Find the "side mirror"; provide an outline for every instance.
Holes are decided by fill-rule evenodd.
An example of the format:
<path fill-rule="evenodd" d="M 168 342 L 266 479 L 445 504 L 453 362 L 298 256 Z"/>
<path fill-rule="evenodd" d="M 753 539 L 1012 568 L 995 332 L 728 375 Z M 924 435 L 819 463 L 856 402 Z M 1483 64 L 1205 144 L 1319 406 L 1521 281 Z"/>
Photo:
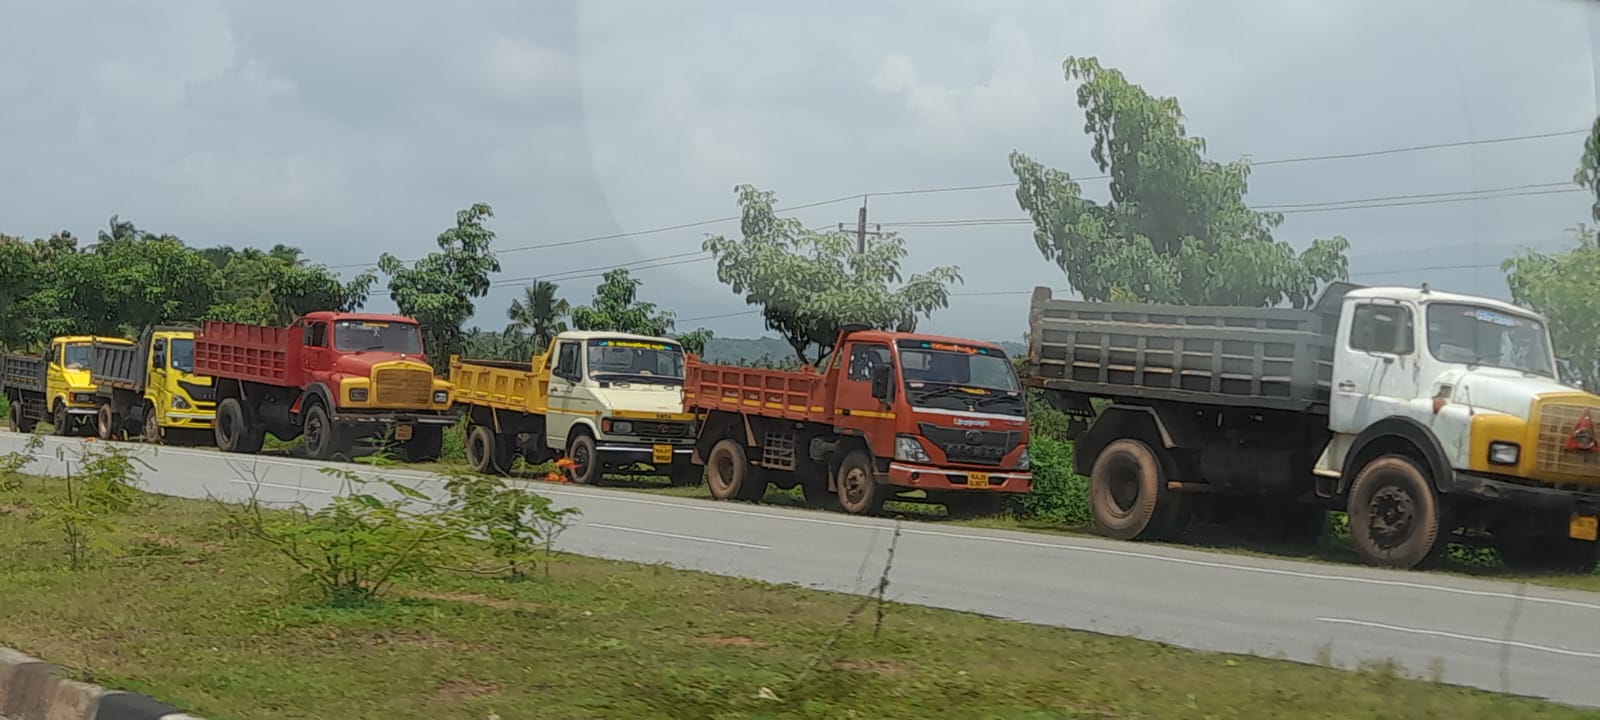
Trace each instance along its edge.
<path fill-rule="evenodd" d="M 893 366 L 885 364 L 874 368 L 871 378 L 871 396 L 880 400 L 888 400 L 892 395 L 894 372 Z"/>
<path fill-rule="evenodd" d="M 167 363 L 165 353 L 154 353 L 152 360 L 152 365 L 156 368 L 165 368 Z"/>

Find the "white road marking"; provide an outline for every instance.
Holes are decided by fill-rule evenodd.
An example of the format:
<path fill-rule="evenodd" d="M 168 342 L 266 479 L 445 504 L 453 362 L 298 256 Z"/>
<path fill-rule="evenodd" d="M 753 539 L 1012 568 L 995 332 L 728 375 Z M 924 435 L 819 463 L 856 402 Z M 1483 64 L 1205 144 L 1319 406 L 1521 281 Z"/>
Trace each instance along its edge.
<path fill-rule="evenodd" d="M 306 492 L 333 495 L 337 494 L 337 490 L 326 489 L 306 486 L 299 486 L 271 483 L 260 481 L 231 478 L 227 481 L 234 483 L 248 485 Z"/>
<path fill-rule="evenodd" d="M 1565 649 L 1510 640 L 1469 635 L 1451 632 L 1415 628 L 1344 618 L 1318 617 L 1314 620 L 1326 623 L 1357 626 L 1396 632 L 1518 648 L 1567 656 L 1594 659 L 1600 659 L 1600 652 L 1593 652 Z"/>
<path fill-rule="evenodd" d="M 701 537 L 634 528 L 589 522 L 584 526 L 618 531 L 709 543 L 763 550 L 770 550 L 773 548 L 766 546 L 718 539 Z"/>

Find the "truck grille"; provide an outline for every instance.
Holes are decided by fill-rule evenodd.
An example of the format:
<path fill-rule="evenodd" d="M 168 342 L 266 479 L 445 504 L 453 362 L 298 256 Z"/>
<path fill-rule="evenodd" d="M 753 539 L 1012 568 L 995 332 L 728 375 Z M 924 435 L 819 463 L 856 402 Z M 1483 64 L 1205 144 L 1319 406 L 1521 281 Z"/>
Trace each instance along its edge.
<path fill-rule="evenodd" d="M 988 431 L 941 427 L 928 423 L 919 423 L 921 434 L 940 448 L 951 462 L 985 465 L 998 465 L 1002 459 L 1020 444 L 1022 435 L 1018 432 Z"/>
<path fill-rule="evenodd" d="M 1600 481 L 1600 453 L 1567 450 L 1567 445 L 1575 426 L 1587 410 L 1595 423 L 1600 423 L 1600 406 L 1595 406 L 1565 403 L 1547 403 L 1539 411 L 1536 453 L 1537 468 L 1540 472 L 1596 479 Z"/>
<path fill-rule="evenodd" d="M 637 434 L 644 437 L 661 438 L 684 438 L 690 435 L 691 424 L 687 422 L 655 421 L 634 421 L 634 429 Z"/>
<path fill-rule="evenodd" d="M 430 404 L 434 379 L 431 371 L 423 369 L 411 369 L 381 369 L 376 371 L 373 384 L 374 394 L 373 403 L 383 407 L 397 407 L 426 406 Z"/>

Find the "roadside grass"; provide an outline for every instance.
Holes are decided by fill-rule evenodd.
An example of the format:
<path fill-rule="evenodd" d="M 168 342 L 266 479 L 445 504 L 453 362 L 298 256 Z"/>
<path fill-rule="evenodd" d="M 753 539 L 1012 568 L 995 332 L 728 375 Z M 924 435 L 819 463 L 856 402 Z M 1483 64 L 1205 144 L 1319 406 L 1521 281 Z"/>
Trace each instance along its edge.
<path fill-rule="evenodd" d="M 1191 652 L 1156 643 L 1022 624 L 962 613 L 888 603 L 876 634 L 876 612 L 862 598 L 639 564 L 557 554 L 529 581 L 445 574 L 402 584 L 398 598 L 345 608 L 320 605 L 293 588 L 288 564 L 252 541 L 230 537 L 222 510 L 212 503 L 155 496 L 135 515 L 119 516 L 106 537 L 121 551 L 75 573 L 59 565 L 58 536 L 30 508 L 43 506 L 61 480 L 26 478 L 0 513 L 0 643 L 61 663 L 86 679 L 155 696 L 209 718 L 797 718 L 1169 718 L 1593 717 L 1575 708 L 1403 678 L 1385 663 L 1354 672 L 1253 657 Z"/>

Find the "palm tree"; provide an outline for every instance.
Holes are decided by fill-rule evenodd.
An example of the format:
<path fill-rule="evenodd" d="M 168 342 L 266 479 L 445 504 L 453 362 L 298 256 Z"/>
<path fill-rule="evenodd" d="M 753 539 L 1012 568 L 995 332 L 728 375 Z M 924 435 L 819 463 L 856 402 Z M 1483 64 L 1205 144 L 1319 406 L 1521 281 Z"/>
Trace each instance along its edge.
<path fill-rule="evenodd" d="M 557 297 L 558 285 L 552 281 L 538 280 L 524 288 L 524 298 L 513 300 L 507 312 L 510 323 L 506 330 L 508 334 L 528 332 L 534 341 L 533 352 L 542 351 L 556 335 L 567 330 L 566 320 L 572 308 L 567 300 Z"/>

